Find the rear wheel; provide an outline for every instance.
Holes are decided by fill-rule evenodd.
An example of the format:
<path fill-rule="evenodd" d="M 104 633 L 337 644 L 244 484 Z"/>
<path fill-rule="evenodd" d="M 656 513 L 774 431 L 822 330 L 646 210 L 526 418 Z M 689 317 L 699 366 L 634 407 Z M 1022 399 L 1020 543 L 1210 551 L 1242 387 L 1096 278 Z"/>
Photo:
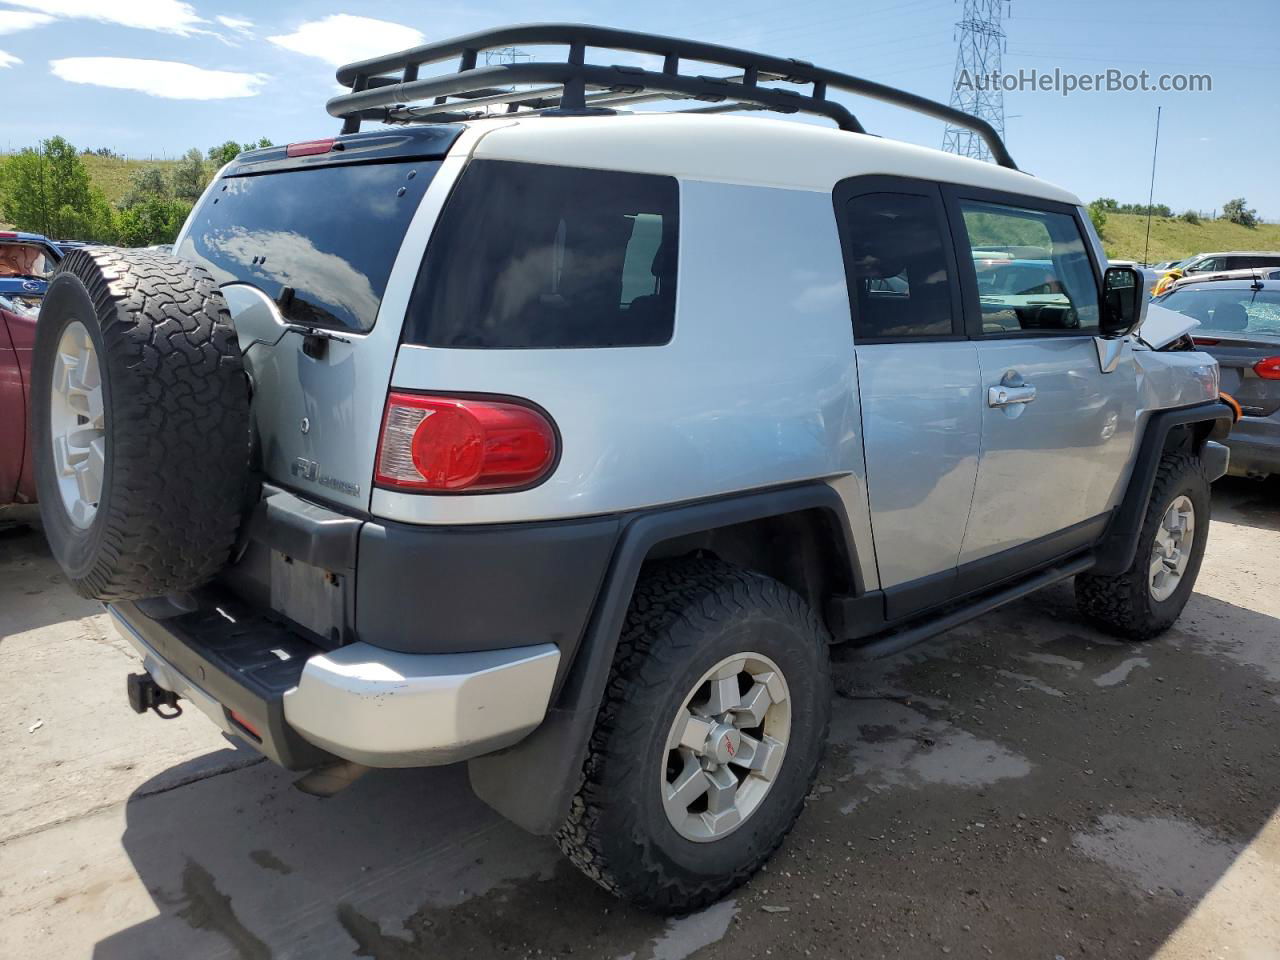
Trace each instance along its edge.
<path fill-rule="evenodd" d="M 820 761 L 829 719 L 831 687 L 826 633 L 800 596 L 774 580 L 712 560 L 694 559 L 656 563 L 637 586 L 584 768 L 584 781 L 556 838 L 569 859 L 605 888 L 648 909 L 683 913 L 709 904 L 749 878 L 778 846 L 797 818 Z"/>
<path fill-rule="evenodd" d="M 1176 621 L 1192 592 L 1206 545 L 1210 518 L 1210 490 L 1199 459 L 1187 454 L 1166 454 L 1161 461 L 1131 567 L 1117 576 L 1082 575 L 1076 578 L 1076 599 L 1081 612 L 1104 629 L 1135 640 L 1146 640 L 1169 628 Z"/>

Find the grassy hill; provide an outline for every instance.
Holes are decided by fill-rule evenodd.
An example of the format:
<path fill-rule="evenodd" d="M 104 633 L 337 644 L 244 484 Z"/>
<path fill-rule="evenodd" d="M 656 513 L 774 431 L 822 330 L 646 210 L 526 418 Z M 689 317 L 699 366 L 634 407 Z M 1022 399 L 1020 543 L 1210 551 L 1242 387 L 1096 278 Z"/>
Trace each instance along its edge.
<path fill-rule="evenodd" d="M 151 168 L 159 168 L 167 174 L 178 164 L 177 160 L 152 161 L 100 156 L 91 154 L 81 156 L 93 184 L 102 189 L 108 201 L 115 205 L 128 191 L 130 179 L 136 171 Z"/>
<path fill-rule="evenodd" d="M 1223 220 L 1209 221 L 1193 224 L 1173 218 L 1152 217 L 1148 259 L 1152 262 L 1183 258 L 1202 252 L 1238 250 L 1280 250 L 1280 224 L 1262 224 L 1251 229 Z M 1117 259 L 1142 260 L 1146 234 L 1146 218 L 1139 215 L 1110 213 L 1101 232 L 1107 256 Z"/>

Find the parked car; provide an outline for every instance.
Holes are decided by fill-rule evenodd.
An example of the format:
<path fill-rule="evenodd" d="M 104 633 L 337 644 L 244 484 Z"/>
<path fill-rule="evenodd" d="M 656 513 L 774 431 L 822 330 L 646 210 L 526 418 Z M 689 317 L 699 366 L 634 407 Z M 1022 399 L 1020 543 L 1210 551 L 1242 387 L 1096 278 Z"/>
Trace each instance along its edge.
<path fill-rule="evenodd" d="M 189 704 L 284 767 L 342 775 L 301 780 L 313 791 L 368 768 L 466 763 L 475 793 L 526 830 L 553 835 L 569 858 L 603 887 L 656 911 L 689 912 L 722 896 L 762 866 L 800 814 L 821 757 L 831 712 L 830 644 L 857 643 L 859 657 L 884 656 L 1042 587 L 1072 579 L 1082 615 L 1136 640 L 1168 629 L 1191 593 L 1209 533 L 1209 482 L 1225 472 L 1230 411 L 1219 401 L 1216 361 L 1193 349 L 1157 350 L 1130 336 L 1147 310 L 1139 273 L 1108 267 L 1086 211 L 1072 193 L 1020 172 L 990 125 L 937 103 L 794 60 L 658 36 L 583 26 L 535 25 L 489 31 L 340 68 L 340 136 L 243 153 L 210 185 L 175 243 L 176 257 L 145 251 L 78 250 L 62 263 L 42 307 L 34 367 L 36 473 L 50 549 L 77 590 L 103 600 L 146 668 L 128 682 L 132 708 L 168 714 Z M 999 162 L 983 163 L 871 136 L 827 92 L 863 93 L 976 130 Z M 836 120 L 837 130 L 773 119 L 621 111 L 639 98 L 725 101 L 803 111 Z M 1051 309 L 1015 289 L 979 291 L 973 251 L 1036 252 Z M 569 49 L 567 60 L 476 66 L 478 50 L 544 44 Z M 658 55 L 662 72 L 585 61 L 585 51 L 621 49 Z M 753 79 L 804 84 L 804 95 L 704 76 L 708 63 Z M 422 66 L 460 58 L 460 71 L 435 77 Z M 405 121 L 393 130 L 360 131 L 369 117 Z M 507 101 L 518 109 L 490 119 L 482 111 Z"/>
<path fill-rule="evenodd" d="M 1145 290 L 1148 297 L 1152 295 L 1155 288 L 1162 278 L 1162 271 L 1154 267 L 1148 267 L 1131 260 L 1121 260 L 1111 259 L 1107 262 L 1112 266 L 1126 266 L 1134 268 L 1143 276 Z"/>
<path fill-rule="evenodd" d="M 1231 450 L 1230 472 L 1235 475 L 1261 478 L 1280 473 L 1280 275 L 1268 278 L 1214 276 L 1183 279 L 1155 303 L 1198 320 L 1200 325 L 1194 332 L 1195 344 L 1220 362 L 1222 389 L 1238 402 L 1241 415 L 1227 442 Z"/>
<path fill-rule="evenodd" d="M 1207 253 L 1199 254 L 1184 261 L 1179 268 L 1185 276 L 1194 274 L 1251 268 L 1280 267 L 1280 252 L 1272 251 L 1233 251 L 1231 252 Z"/>
<path fill-rule="evenodd" d="M 27 400 L 31 355 L 39 306 L 47 286 L 47 280 L 61 257 L 61 251 L 43 236 L 3 230 L 0 234 L 0 512 L 14 504 L 31 503 L 35 497 L 34 483 L 26 444 Z"/>
<path fill-rule="evenodd" d="M 1209 273 L 1199 273 L 1175 279 L 1164 292 L 1167 292 L 1180 286 L 1208 281 L 1245 279 L 1243 280 L 1280 280 L 1280 267 L 1268 268 L 1261 267 L 1257 268 L 1248 268 Z"/>

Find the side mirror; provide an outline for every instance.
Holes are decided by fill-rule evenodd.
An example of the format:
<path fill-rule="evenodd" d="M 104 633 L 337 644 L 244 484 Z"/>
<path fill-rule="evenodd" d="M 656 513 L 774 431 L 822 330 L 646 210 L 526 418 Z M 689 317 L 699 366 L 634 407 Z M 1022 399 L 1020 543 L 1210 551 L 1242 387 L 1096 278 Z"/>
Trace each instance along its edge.
<path fill-rule="evenodd" d="M 1141 325 L 1146 313 L 1145 279 L 1139 271 L 1131 267 L 1108 267 L 1104 274 L 1100 326 L 1100 335 L 1105 338 L 1117 338 L 1125 336 Z"/>

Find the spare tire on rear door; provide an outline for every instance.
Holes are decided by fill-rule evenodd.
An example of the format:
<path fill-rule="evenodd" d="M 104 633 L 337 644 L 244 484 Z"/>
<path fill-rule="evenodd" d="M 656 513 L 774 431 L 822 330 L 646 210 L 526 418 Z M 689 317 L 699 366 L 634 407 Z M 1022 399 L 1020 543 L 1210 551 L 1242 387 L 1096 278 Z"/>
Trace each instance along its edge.
<path fill-rule="evenodd" d="M 78 593 L 105 601 L 141 599 L 191 590 L 207 581 L 226 563 L 236 536 L 250 468 L 249 387 L 228 309 L 209 272 L 184 260 L 148 251 L 94 248 L 70 252 L 52 278 L 40 312 L 33 355 L 31 397 L 35 477 L 45 531 L 54 556 Z"/>

